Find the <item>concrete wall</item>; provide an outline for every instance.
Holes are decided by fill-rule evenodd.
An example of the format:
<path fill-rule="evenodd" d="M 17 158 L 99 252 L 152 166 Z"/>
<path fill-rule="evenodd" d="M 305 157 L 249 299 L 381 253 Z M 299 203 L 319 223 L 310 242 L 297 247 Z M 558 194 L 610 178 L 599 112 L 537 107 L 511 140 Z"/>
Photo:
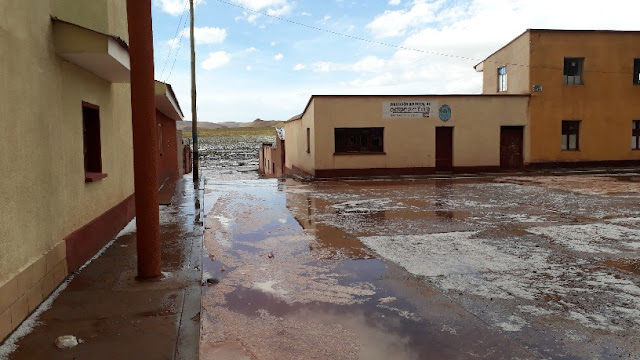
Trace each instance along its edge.
<path fill-rule="evenodd" d="M 435 128 L 439 126 L 454 127 L 453 136 L 453 167 L 496 167 L 500 165 L 500 125 L 525 125 L 524 138 L 524 162 L 529 160 L 528 145 L 528 96 L 513 96 L 497 95 L 495 96 L 326 96 L 314 97 L 315 127 L 312 127 L 312 154 L 315 159 L 315 170 L 356 169 L 390 169 L 435 168 Z M 384 154 L 335 154 L 334 129 L 341 127 L 384 127 Z M 437 111 L 431 114 L 431 118 L 383 118 L 383 101 L 426 101 L 436 102 L 437 107 L 446 104 L 450 106 L 452 115 L 450 120 L 446 122 L 440 120 Z M 287 124 L 287 167 L 295 166 L 303 167 L 310 166 L 302 161 L 306 153 L 303 147 L 306 127 L 304 119 L 311 110 L 307 109 L 302 121 L 296 121 Z"/>
<path fill-rule="evenodd" d="M 259 163 L 258 172 L 266 177 L 280 177 L 284 175 L 283 167 L 282 154 L 284 147 L 284 141 L 276 137 L 276 142 L 275 146 L 271 144 L 263 144 L 259 151 Z"/>
<path fill-rule="evenodd" d="M 160 187 L 167 178 L 180 176 L 178 160 L 178 150 L 176 122 L 157 110 L 156 111 L 156 121 L 162 133 L 159 146 L 158 157 L 158 181 Z"/>
<path fill-rule="evenodd" d="M 74 232 L 130 198 L 134 191 L 133 182 L 132 137 L 129 86 L 111 84 L 55 55 L 50 14 L 72 13 L 80 7 L 89 6 L 84 15 L 75 15 L 98 27 L 110 22 L 103 12 L 93 11 L 94 2 L 52 1 L 53 10 L 47 0 L 0 1 L 0 51 L 5 55 L 0 63 L 0 77 L 5 85 L 0 88 L 0 95 L 3 104 L 0 109 L 0 140 L 3 150 L 0 154 L 0 168 L 4 170 L 0 182 L 0 193 L 5 194 L 0 209 L 0 339 L 21 322 L 67 275 L 65 238 Z M 83 100 L 100 107 L 102 169 L 109 177 L 94 183 L 86 183 L 84 175 L 82 107 Z M 112 29 L 119 34 L 126 34 L 126 29 Z M 119 1 L 118 10 L 124 5 L 125 1 Z"/>
<path fill-rule="evenodd" d="M 286 137 L 286 156 L 285 163 L 286 171 L 297 173 L 302 172 L 308 174 L 313 174 L 315 170 L 315 166 L 317 148 L 322 142 L 318 143 L 316 135 L 315 122 L 316 117 L 315 112 L 315 102 L 316 98 L 312 98 L 306 110 L 301 119 L 287 122 L 284 125 Z M 308 127 L 311 134 L 310 153 L 307 152 L 306 133 Z"/>
<path fill-rule="evenodd" d="M 494 94 L 498 93 L 498 80 L 497 71 L 498 67 L 507 66 L 507 91 L 500 93 L 515 94 L 526 94 L 530 92 L 530 31 L 523 34 L 486 59 L 483 63 L 483 94 Z"/>
<path fill-rule="evenodd" d="M 531 116 L 531 162 L 572 162 L 597 161 L 640 160 L 640 151 L 631 150 L 631 138 L 632 120 L 640 120 L 640 86 L 632 84 L 633 58 L 640 58 L 640 32 L 565 32 L 533 31 L 531 35 L 531 83 L 543 85 L 543 91 L 532 93 L 530 112 Z M 562 120 L 581 120 L 579 151 L 561 151 L 561 128 Z M 584 57 L 583 85 L 563 85 L 563 57 Z"/>
<path fill-rule="evenodd" d="M 126 0 L 93 0 L 89 1 L 77 0 L 49 0 L 51 7 L 50 15 L 60 19 L 104 34 L 108 34 L 118 36 L 128 43 L 128 31 L 126 5 Z M 45 8 L 47 0 L 41 1 L 40 1 Z"/>

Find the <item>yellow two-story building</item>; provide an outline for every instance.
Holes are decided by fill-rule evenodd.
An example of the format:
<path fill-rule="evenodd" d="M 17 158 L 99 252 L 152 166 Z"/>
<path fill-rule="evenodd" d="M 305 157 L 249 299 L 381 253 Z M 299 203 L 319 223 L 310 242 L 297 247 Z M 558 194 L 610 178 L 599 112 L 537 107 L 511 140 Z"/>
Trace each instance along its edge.
<path fill-rule="evenodd" d="M 483 72 L 483 94 L 530 94 L 528 133 L 530 148 L 529 165 L 582 165 L 616 163 L 623 164 L 633 164 L 640 159 L 640 31 L 528 30 L 477 65 L 476 70 Z"/>

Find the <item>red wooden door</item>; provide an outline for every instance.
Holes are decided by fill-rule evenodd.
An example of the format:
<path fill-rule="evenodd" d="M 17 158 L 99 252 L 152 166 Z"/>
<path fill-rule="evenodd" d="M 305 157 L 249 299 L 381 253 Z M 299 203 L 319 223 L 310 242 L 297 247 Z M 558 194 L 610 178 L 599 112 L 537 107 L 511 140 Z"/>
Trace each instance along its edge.
<path fill-rule="evenodd" d="M 447 171 L 452 169 L 453 165 L 453 127 L 436 127 L 436 170 L 443 171 Z"/>
<path fill-rule="evenodd" d="M 501 126 L 500 147 L 500 167 L 508 169 L 521 168 L 523 167 L 523 126 Z"/>

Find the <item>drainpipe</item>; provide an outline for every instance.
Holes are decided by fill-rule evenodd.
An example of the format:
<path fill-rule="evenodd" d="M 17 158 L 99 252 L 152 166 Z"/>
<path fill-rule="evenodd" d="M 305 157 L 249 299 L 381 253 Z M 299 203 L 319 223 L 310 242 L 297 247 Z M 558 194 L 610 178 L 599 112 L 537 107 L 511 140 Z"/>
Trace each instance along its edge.
<path fill-rule="evenodd" d="M 138 274 L 137 279 L 142 280 L 159 278 L 161 274 L 161 248 L 159 226 L 159 212 L 157 171 L 158 167 L 157 158 L 158 149 L 155 110 L 155 93 L 151 5 L 151 0 L 127 0 L 127 15 L 130 46 L 129 47 L 131 70 L 130 75 L 134 161 L 134 174 L 137 238 L 137 260 Z"/>

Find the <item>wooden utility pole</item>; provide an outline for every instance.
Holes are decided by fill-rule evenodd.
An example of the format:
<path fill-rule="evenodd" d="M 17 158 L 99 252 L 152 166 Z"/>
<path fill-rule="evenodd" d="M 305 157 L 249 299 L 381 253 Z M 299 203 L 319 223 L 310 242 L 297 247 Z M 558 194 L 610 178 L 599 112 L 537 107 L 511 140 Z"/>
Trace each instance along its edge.
<path fill-rule="evenodd" d="M 144 280 L 157 278 L 161 277 L 161 247 L 159 225 L 158 183 L 157 177 L 158 161 L 158 148 L 157 129 L 155 113 L 155 93 L 151 4 L 151 0 L 127 0 L 127 19 L 128 23 L 130 63 L 131 69 L 130 78 L 133 140 L 135 198 L 137 235 L 137 255 L 138 279 Z"/>
<path fill-rule="evenodd" d="M 199 170 L 198 137 L 197 123 L 196 86 L 196 66 L 195 49 L 194 26 L 194 0 L 190 0 L 190 38 L 191 60 L 191 87 L 192 127 L 193 151 L 193 177 L 194 189 L 198 189 L 199 175 Z"/>

